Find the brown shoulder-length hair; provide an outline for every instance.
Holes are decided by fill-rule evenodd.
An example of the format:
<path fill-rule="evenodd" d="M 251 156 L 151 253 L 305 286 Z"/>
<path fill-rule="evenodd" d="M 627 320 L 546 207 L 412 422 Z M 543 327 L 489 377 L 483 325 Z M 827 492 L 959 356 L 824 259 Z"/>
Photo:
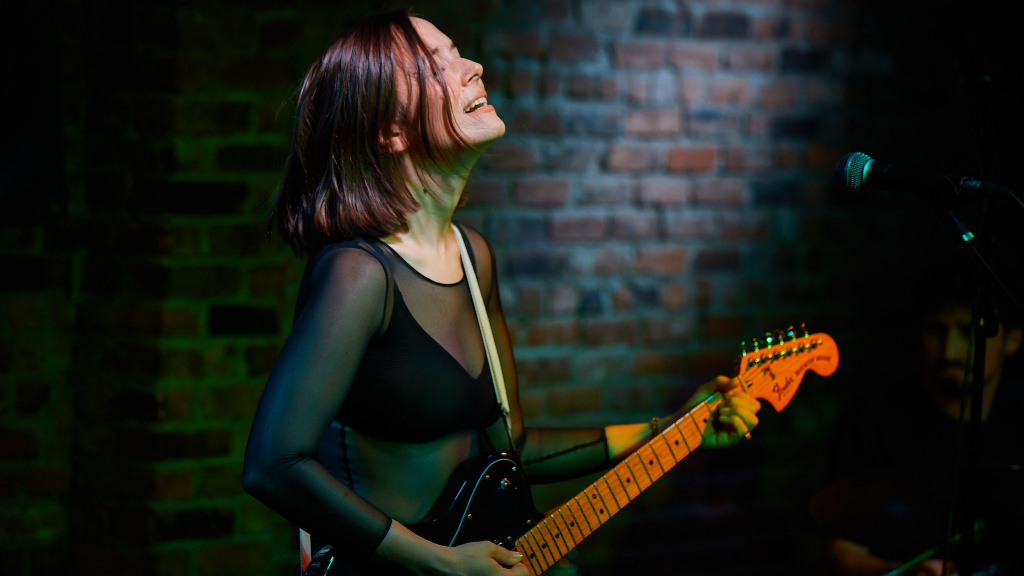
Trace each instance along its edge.
<path fill-rule="evenodd" d="M 405 185 L 398 158 L 382 138 L 395 123 L 402 127 L 417 171 L 424 165 L 451 166 L 456 154 L 439 145 L 439 136 L 427 127 L 444 125 L 462 145 L 469 146 L 456 126 L 447 87 L 439 66 L 411 23 L 411 12 L 404 10 L 367 17 L 335 41 L 308 70 L 299 93 L 291 147 L 268 224 L 268 231 L 275 228 L 296 255 L 311 255 L 327 243 L 358 238 L 376 238 L 407 231 L 406 216 L 420 207 Z M 402 107 L 396 75 L 407 68 L 415 72 L 411 82 L 418 85 L 418 102 Z M 443 109 L 428 105 L 429 98 L 436 98 L 438 89 L 443 96 Z"/>

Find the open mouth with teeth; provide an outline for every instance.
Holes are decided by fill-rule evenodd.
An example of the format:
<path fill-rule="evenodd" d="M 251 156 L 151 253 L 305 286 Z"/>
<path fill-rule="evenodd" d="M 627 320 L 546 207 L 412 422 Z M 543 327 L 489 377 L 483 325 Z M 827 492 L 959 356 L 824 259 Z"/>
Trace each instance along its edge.
<path fill-rule="evenodd" d="M 473 112 L 478 109 L 487 105 L 488 103 L 486 97 L 480 97 L 475 100 L 464 108 L 464 112 L 468 114 Z"/>

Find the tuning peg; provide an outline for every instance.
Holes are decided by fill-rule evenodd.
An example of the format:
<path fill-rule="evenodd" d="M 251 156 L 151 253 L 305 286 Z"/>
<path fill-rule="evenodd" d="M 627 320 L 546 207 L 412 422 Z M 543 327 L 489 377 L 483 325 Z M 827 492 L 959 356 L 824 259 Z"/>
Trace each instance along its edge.
<path fill-rule="evenodd" d="M 791 339 L 791 341 L 796 340 L 796 337 L 794 332 L 794 328 L 791 324 L 791 326 L 789 326 L 787 334 Z"/>
<path fill-rule="evenodd" d="M 801 323 L 801 329 L 803 332 L 804 337 L 809 337 L 809 334 L 806 328 L 806 327 L 805 323 Z"/>
<path fill-rule="evenodd" d="M 745 341 L 741 341 L 740 345 L 741 349 L 741 356 L 747 356 L 746 343 Z"/>
<path fill-rule="evenodd" d="M 756 337 L 755 337 L 751 339 L 754 347 L 754 351 L 755 353 L 759 351 L 759 343 Z"/>
<path fill-rule="evenodd" d="M 766 332 L 765 335 L 765 339 L 767 343 L 767 347 L 765 348 L 771 348 L 773 339 L 771 332 Z"/>

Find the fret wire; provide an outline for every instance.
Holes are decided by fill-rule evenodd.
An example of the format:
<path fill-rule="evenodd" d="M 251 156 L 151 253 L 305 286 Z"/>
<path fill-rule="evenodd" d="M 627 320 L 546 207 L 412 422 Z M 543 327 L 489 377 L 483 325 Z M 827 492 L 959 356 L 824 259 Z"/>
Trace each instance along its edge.
<path fill-rule="evenodd" d="M 659 434 L 653 438 L 647 445 L 650 450 L 656 455 L 663 470 L 667 471 L 669 469 L 677 463 L 675 460 L 664 434 Z M 666 467 L 664 463 L 667 459 L 673 461 Z"/>
<path fill-rule="evenodd" d="M 560 536 L 558 538 L 562 543 L 565 548 L 565 552 L 563 556 L 576 546 L 575 538 L 568 526 L 564 521 L 560 522 L 559 516 L 554 513 L 548 516 L 548 518 L 559 532 Z"/>
<path fill-rule="evenodd" d="M 553 531 L 548 523 L 549 517 L 543 520 L 537 527 L 543 527 L 543 529 L 547 534 L 546 538 L 549 543 L 549 549 L 558 554 L 555 558 L 556 561 L 569 551 L 567 547 L 563 552 L 564 544 L 560 546 L 562 539 L 557 535 L 561 532 Z"/>
<path fill-rule="evenodd" d="M 659 456 L 659 464 L 666 472 L 679 462 L 672 451 L 671 446 L 667 439 L 664 435 L 659 435 L 659 439 L 661 440 L 665 447 L 661 452 L 671 456 L 671 460 L 667 467 L 662 459 L 660 454 L 656 452 Z"/>
<path fill-rule="evenodd" d="M 685 431 L 681 427 L 680 429 L 678 422 L 677 422 L 672 425 L 679 431 L 681 438 L 686 446 L 687 450 L 687 456 L 694 450 L 690 446 L 686 439 Z"/>
<path fill-rule="evenodd" d="M 556 561 L 553 559 L 549 561 L 544 555 L 551 556 L 550 552 L 544 541 L 543 541 L 537 526 L 536 526 L 527 532 L 535 542 L 535 553 L 536 557 L 542 559 L 546 566 L 542 566 L 543 570 L 554 563 Z M 540 544 L 537 543 L 539 540 Z"/>
<path fill-rule="evenodd" d="M 614 493 L 612 491 L 610 483 L 607 480 L 607 474 L 598 479 L 602 482 L 603 480 L 609 495 L 612 497 L 612 503 L 615 504 L 616 509 L 613 512 L 607 504 L 599 488 L 598 489 L 598 494 L 601 498 L 604 505 L 609 518 L 620 508 L 617 501 L 614 497 Z M 595 482 L 595 487 L 597 484 Z"/>
<path fill-rule="evenodd" d="M 536 575 L 539 575 L 546 567 L 541 564 L 538 559 L 537 554 L 532 545 L 527 538 L 528 532 L 520 537 L 517 543 L 517 548 L 524 554 L 524 558 L 530 564 L 531 572 Z"/>
<path fill-rule="evenodd" d="M 582 507 L 579 501 L 578 496 L 574 496 L 574 499 L 579 507 L 580 511 L 587 523 L 590 533 L 593 533 L 595 529 L 591 523 L 590 524 L 590 519 L 586 512 Z M 592 504 L 590 506 L 596 517 L 596 510 L 594 510 Z M 597 524 L 600 526 L 600 523 Z M 589 500 L 588 503 L 589 506 Z"/>
<path fill-rule="evenodd" d="M 610 471 L 614 472 L 622 488 L 625 493 L 627 500 L 627 504 L 635 497 L 630 495 L 626 484 L 623 480 L 621 475 L 618 470 L 618 466 L 614 466 Z"/>
<path fill-rule="evenodd" d="M 643 477 L 634 471 L 634 466 L 630 461 L 635 459 L 640 463 L 642 468 L 644 468 L 642 459 L 634 452 L 624 460 L 631 473 L 635 478 L 639 478 L 637 482 L 640 485 Z M 649 474 L 644 470 L 647 480 L 647 484 L 642 488 L 646 489 L 652 482 Z"/>
<path fill-rule="evenodd" d="M 644 465 L 650 475 L 652 470 L 647 466 L 656 463 L 659 469 L 653 472 L 658 476 L 651 475 L 652 479 L 652 483 L 664 476 L 666 470 L 663 468 L 656 452 L 648 445 L 641 448 L 638 452 L 646 450 L 651 456 L 645 456 L 642 454 L 639 455 L 643 456 L 643 460 L 649 460 L 651 461 Z"/>
<path fill-rule="evenodd" d="M 604 499 L 601 495 L 595 483 L 590 486 L 593 490 L 593 494 L 587 494 L 588 497 L 586 501 L 590 504 L 595 514 L 595 518 L 600 527 L 605 521 L 602 517 L 602 512 L 594 505 L 594 501 L 597 499 L 601 499 L 602 510 L 607 511 L 607 506 L 604 502 Z M 592 495 L 597 495 L 596 499 Z"/>
<path fill-rule="evenodd" d="M 577 539 L 575 534 L 574 534 L 569 522 L 567 522 L 563 514 L 562 508 L 568 508 L 564 506 L 556 510 L 559 520 L 561 520 L 561 524 L 565 527 L 565 531 L 572 540 L 573 546 L 569 549 L 576 547 L 582 541 L 582 532 L 580 532 L 581 538 Z M 574 526 L 575 522 L 573 522 Z"/>
<path fill-rule="evenodd" d="M 700 426 L 694 418 L 693 418 L 692 411 L 687 415 L 693 423 L 695 429 L 702 439 L 703 437 L 704 428 Z M 698 447 L 700 444 L 698 442 Z"/>
<path fill-rule="evenodd" d="M 678 463 L 691 453 L 681 429 L 676 421 L 670 426 L 668 430 L 672 432 L 673 434 L 678 435 L 678 439 L 673 440 L 669 445 L 673 455 Z M 683 440 L 683 446 L 679 449 L 683 451 L 683 455 L 680 457 L 676 455 L 676 451 L 673 445 L 678 447 L 678 441 Z M 666 442 L 668 439 L 666 433 Z"/>

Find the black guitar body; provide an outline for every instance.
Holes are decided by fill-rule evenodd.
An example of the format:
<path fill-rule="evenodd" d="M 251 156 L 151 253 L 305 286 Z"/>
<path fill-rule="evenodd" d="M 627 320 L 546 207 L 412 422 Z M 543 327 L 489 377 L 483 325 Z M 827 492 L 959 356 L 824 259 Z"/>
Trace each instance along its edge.
<path fill-rule="evenodd" d="M 431 520 L 407 526 L 415 533 L 432 542 L 449 547 L 476 541 L 490 541 L 508 549 L 514 549 L 516 539 L 529 530 L 541 516 L 536 510 L 522 467 L 512 456 L 502 453 L 469 460 L 460 465 L 452 475 L 430 515 Z M 375 556 L 361 559 L 345 558 L 342 547 L 335 545 L 321 557 L 316 567 L 311 563 L 304 576 L 395 575 L 407 574 L 406 571 L 379 562 Z M 328 543 L 318 542 L 314 535 L 313 550 L 320 550 Z"/>

